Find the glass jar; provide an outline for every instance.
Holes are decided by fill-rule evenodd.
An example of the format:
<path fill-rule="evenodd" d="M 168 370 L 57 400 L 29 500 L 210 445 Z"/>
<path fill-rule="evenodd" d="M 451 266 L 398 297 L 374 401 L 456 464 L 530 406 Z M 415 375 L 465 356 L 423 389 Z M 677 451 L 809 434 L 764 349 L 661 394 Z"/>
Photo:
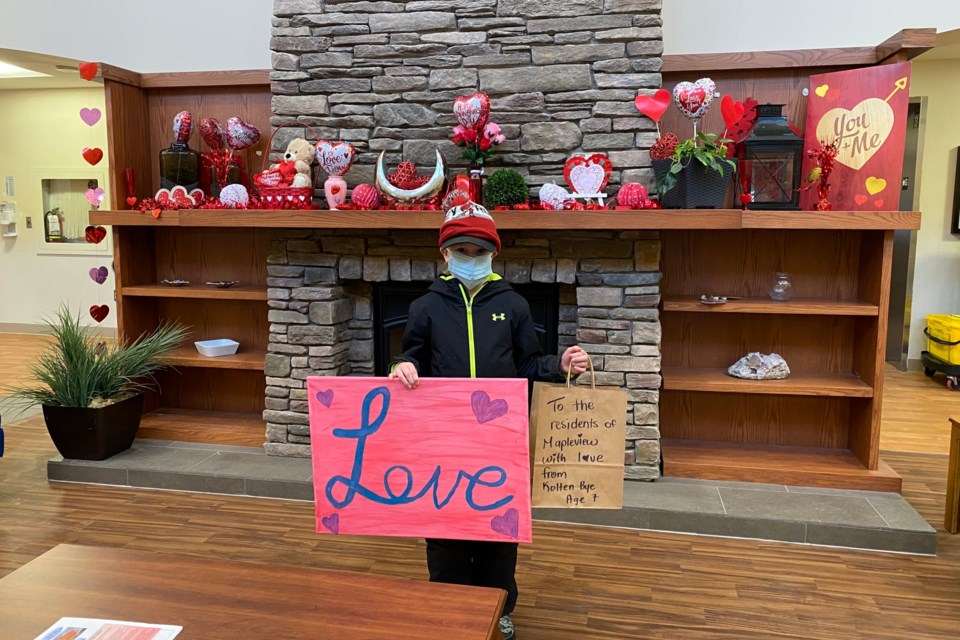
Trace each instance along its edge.
<path fill-rule="evenodd" d="M 769 291 L 769 297 L 775 301 L 787 301 L 791 299 L 793 294 L 793 285 L 789 273 L 785 272 L 775 272 L 772 280 L 771 287 Z"/>

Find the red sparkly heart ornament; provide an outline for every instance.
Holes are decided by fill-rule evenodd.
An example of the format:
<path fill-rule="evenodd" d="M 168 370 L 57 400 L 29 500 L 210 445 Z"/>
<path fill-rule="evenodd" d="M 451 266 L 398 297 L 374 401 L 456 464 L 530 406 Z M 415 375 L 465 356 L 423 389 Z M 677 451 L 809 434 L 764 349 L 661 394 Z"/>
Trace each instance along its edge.
<path fill-rule="evenodd" d="M 106 236 L 106 229 L 102 226 L 94 226 L 92 225 L 85 228 L 85 237 L 87 241 L 94 244 L 98 244 L 104 240 Z"/>
<path fill-rule="evenodd" d="M 85 148 L 82 153 L 83 158 L 91 165 L 94 166 L 98 164 L 103 158 L 103 153 L 102 149 L 98 148 Z"/>
<path fill-rule="evenodd" d="M 104 321 L 109 314 L 110 308 L 106 305 L 94 305 L 90 307 L 89 312 L 92 318 L 99 323 Z"/>
<path fill-rule="evenodd" d="M 670 105 L 672 98 L 670 92 L 664 89 L 659 89 L 652 95 L 638 95 L 635 99 L 635 104 L 638 110 L 657 124 Z"/>
<path fill-rule="evenodd" d="M 97 63 L 86 62 L 79 65 L 79 75 L 85 80 L 90 81 L 98 74 L 98 67 Z"/>
<path fill-rule="evenodd" d="M 605 154 L 594 154 L 587 157 L 579 156 L 573 156 L 564 164 L 564 177 L 566 182 L 575 193 L 582 194 L 596 194 L 601 192 L 609 180 L 612 172 L 612 163 Z"/>

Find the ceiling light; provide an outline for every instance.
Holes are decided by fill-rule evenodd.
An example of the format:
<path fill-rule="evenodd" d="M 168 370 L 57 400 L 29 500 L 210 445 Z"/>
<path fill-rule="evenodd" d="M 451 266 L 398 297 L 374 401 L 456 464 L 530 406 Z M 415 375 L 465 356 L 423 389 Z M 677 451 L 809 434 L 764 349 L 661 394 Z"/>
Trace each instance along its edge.
<path fill-rule="evenodd" d="M 48 77 L 48 74 L 26 69 L 0 61 L 0 78 L 17 78 L 40 77 Z"/>

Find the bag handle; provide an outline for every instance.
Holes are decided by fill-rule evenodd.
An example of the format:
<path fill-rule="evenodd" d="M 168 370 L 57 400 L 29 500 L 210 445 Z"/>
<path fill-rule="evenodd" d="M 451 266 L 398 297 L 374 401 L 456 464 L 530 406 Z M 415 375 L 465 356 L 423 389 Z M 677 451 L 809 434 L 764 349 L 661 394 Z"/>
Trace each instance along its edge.
<path fill-rule="evenodd" d="M 591 374 L 591 379 L 592 389 L 596 391 L 594 364 L 593 366 L 592 358 L 590 358 L 589 354 L 584 351 L 585 355 L 587 355 L 588 359 L 589 366 Z M 572 374 L 569 370 L 566 373 L 566 387 L 569 388 Z"/>
<path fill-rule="evenodd" d="M 926 336 L 929 339 L 935 343 L 942 345 L 949 346 L 955 346 L 960 345 L 960 341 L 951 342 L 943 340 L 934 336 L 929 333 L 928 328 L 924 328 L 923 332 Z"/>

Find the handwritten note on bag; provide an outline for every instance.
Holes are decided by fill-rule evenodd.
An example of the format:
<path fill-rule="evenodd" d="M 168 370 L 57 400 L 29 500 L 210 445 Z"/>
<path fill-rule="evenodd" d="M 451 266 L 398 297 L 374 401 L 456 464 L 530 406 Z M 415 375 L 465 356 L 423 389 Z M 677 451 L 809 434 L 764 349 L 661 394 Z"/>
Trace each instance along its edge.
<path fill-rule="evenodd" d="M 626 393 L 619 389 L 594 389 L 575 386 L 535 383 L 531 415 L 531 427 L 534 455 L 532 467 L 533 505 L 539 507 L 600 508 L 622 508 L 626 410 Z"/>
<path fill-rule="evenodd" d="M 422 378 L 419 387 L 410 391 L 395 379 L 352 377 L 314 377 L 307 380 L 315 498 L 318 533 L 439 538 L 467 540 L 531 542 L 531 514 L 528 447 L 527 380 Z"/>

